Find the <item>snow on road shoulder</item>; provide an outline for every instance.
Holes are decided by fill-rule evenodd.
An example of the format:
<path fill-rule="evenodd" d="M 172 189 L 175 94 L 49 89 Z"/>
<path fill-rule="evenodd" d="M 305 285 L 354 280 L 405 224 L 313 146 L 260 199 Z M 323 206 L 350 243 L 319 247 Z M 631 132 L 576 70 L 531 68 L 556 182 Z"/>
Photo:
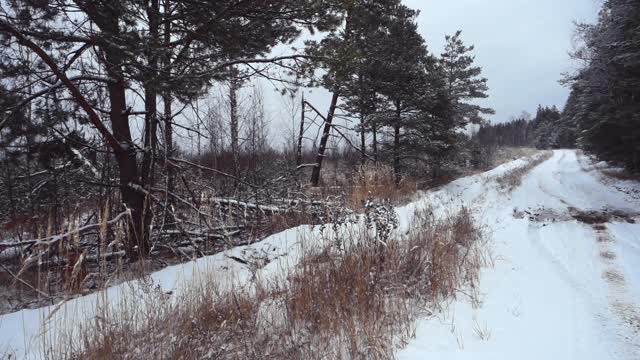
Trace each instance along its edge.
<path fill-rule="evenodd" d="M 66 337 L 69 333 L 57 333 L 62 329 L 72 329 L 92 318 L 107 304 L 113 309 L 135 306 L 146 306 L 143 294 L 152 292 L 159 296 L 166 295 L 177 299 L 190 282 L 199 281 L 199 277 L 215 274 L 221 286 L 228 286 L 245 283 L 248 278 L 255 275 L 256 268 L 260 267 L 263 274 L 270 272 L 276 273 L 284 268 L 289 261 L 294 262 L 300 252 L 300 241 L 309 238 L 318 237 L 317 230 L 310 226 L 301 226 L 271 236 L 260 242 L 249 246 L 236 247 L 228 251 L 211 256 L 201 258 L 194 261 L 169 267 L 151 274 L 145 279 L 126 282 L 92 294 L 67 301 L 60 304 L 38 309 L 27 309 L 0 316 L 0 355 L 7 354 L 12 355 L 16 358 L 40 358 L 46 341 L 50 343 L 57 340 L 59 336 Z M 250 263 L 247 267 L 243 262 Z"/>
<path fill-rule="evenodd" d="M 400 359 L 443 358 L 450 359 L 640 359 L 640 328 L 637 323 L 637 317 L 640 268 L 640 226 L 624 222 L 614 214 L 624 214 L 639 209 L 640 202 L 627 191 L 619 191 L 619 186 L 628 189 L 638 185 L 630 183 L 604 183 L 597 171 L 584 167 L 589 162 L 574 151 L 556 151 L 551 159 L 536 167 L 511 194 L 498 194 L 490 191 L 484 197 L 482 221 L 489 226 L 494 249 L 495 267 L 484 270 L 481 281 L 482 304 L 475 307 L 463 296 L 435 317 L 420 322 L 415 339 L 398 355 Z M 611 215 L 601 223 L 584 223 L 577 214 L 602 214 Z"/>

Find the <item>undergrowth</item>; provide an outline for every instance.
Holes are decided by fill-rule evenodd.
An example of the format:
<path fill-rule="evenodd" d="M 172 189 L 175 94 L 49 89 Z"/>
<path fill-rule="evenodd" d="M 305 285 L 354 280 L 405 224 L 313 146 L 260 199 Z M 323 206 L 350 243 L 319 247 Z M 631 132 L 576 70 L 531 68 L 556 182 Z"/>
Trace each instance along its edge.
<path fill-rule="evenodd" d="M 75 331 L 76 335 L 50 346 L 46 358 L 89 359 L 388 359 L 414 335 L 416 319 L 436 311 L 463 291 L 467 294 L 476 294 L 480 269 L 486 262 L 487 249 L 480 228 L 474 221 L 471 211 L 465 208 L 438 219 L 430 209 L 416 212 L 408 229 L 398 230 L 394 209 L 379 206 L 367 222 L 345 226 L 349 231 L 339 231 L 327 241 L 300 241 L 303 246 L 300 261 L 280 276 L 254 276 L 247 282 L 239 281 L 231 286 L 216 281 L 215 274 L 201 275 L 202 280 L 185 284 L 186 289 L 176 296 L 152 289 L 140 299 L 126 301 L 128 308 L 102 312 L 94 321 Z"/>
<path fill-rule="evenodd" d="M 383 199 L 388 201 L 395 205 L 401 205 L 408 202 L 412 195 L 414 195 L 418 186 L 414 178 L 409 177 L 403 178 L 400 184 L 396 184 L 395 175 L 392 167 L 383 165 L 373 166 L 359 166 L 358 172 L 355 178 L 355 184 L 351 190 L 347 200 L 349 208 L 356 210 L 362 210 L 368 199 Z"/>

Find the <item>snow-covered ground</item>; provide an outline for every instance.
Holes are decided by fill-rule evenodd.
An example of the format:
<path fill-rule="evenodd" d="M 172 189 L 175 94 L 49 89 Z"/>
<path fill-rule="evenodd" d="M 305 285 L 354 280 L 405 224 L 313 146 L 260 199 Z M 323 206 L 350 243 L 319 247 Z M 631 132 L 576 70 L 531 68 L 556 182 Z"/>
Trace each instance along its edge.
<path fill-rule="evenodd" d="M 572 151 L 556 151 L 553 157 L 533 170 L 512 194 L 501 194 L 488 187 L 478 192 L 477 185 L 466 179 L 450 186 L 449 191 L 463 196 L 467 202 L 479 204 L 483 221 L 488 225 L 491 233 L 495 266 L 484 271 L 481 280 L 482 305 L 474 309 L 466 298 L 461 298 L 452 304 L 446 312 L 419 324 L 415 339 L 399 355 L 400 359 L 628 359 L 640 359 L 640 224 L 631 224 L 621 219 L 600 226 L 585 224 L 566 215 L 574 210 L 617 210 L 630 214 L 639 222 L 640 201 L 637 196 L 638 184 L 605 179 L 589 162 Z"/>
<path fill-rule="evenodd" d="M 424 193 L 418 201 L 398 209 L 401 231 L 406 228 L 416 208 L 428 206 L 439 212 L 446 212 L 459 205 L 473 207 L 492 240 L 494 266 L 483 271 L 481 282 L 482 305 L 474 307 L 463 294 L 443 312 L 419 323 L 415 338 L 398 356 L 405 359 L 640 359 L 640 226 L 620 220 L 598 226 L 586 224 L 573 219 L 569 214 L 589 210 L 617 210 L 640 220 L 635 214 L 640 210 L 640 185 L 604 179 L 589 162 L 572 151 L 556 151 L 551 159 L 537 167 L 523 179 L 522 185 L 509 194 L 498 188 L 494 178 L 514 168 L 525 165 L 525 161 L 517 160 L 483 174 L 460 179 L 436 191 Z M 154 291 L 174 297 L 190 282 L 212 274 L 241 283 L 247 278 L 272 276 L 295 263 L 306 240 L 317 241 L 319 228 L 303 226 L 274 235 L 259 243 L 165 269 L 151 275 L 147 283 L 133 282 L 113 287 L 103 292 L 72 300 L 58 307 L 22 311 L 0 316 L 0 357 L 6 350 L 20 357 L 39 357 L 43 334 L 51 334 L 63 324 L 76 324 L 94 316 L 97 303 L 104 302 L 117 306 L 120 299 L 132 299 L 125 294 Z M 240 258 L 261 265 L 250 268 L 230 258 Z"/>

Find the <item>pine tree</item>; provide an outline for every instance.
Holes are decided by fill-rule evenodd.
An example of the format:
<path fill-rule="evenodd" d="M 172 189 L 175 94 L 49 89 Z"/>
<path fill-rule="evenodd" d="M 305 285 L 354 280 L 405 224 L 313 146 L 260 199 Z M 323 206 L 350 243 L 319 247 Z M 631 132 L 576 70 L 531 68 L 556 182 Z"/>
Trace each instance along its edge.
<path fill-rule="evenodd" d="M 558 147 L 558 137 L 559 133 L 557 128 L 558 124 L 561 119 L 561 114 L 555 106 L 551 107 L 545 107 L 539 105 L 536 116 L 533 120 L 531 126 L 533 130 L 533 145 L 539 149 L 550 149 Z"/>
<path fill-rule="evenodd" d="M 391 149 L 393 166 L 396 184 L 400 183 L 402 176 L 402 167 L 403 155 L 406 151 L 406 131 L 417 119 L 416 114 L 430 103 L 431 89 L 429 85 L 426 70 L 433 59 L 428 52 L 424 39 L 418 32 L 416 19 L 418 12 L 405 7 L 398 7 L 389 26 L 388 35 L 381 44 L 376 66 L 379 71 L 379 91 L 385 98 L 385 118 L 383 124 L 391 128 L 391 136 L 393 143 L 388 145 Z"/>
<path fill-rule="evenodd" d="M 432 162 L 433 176 L 437 177 L 445 157 L 456 152 L 456 146 L 459 142 L 459 132 L 470 124 L 482 124 L 487 121 L 481 116 L 495 113 L 493 109 L 485 108 L 473 103 L 476 99 L 480 99 L 488 97 L 487 79 L 480 77 L 482 69 L 474 65 L 475 59 L 470 53 L 474 50 L 474 46 L 466 46 L 461 39 L 461 31 L 457 31 L 453 36 L 445 36 L 446 43 L 444 51 L 438 61 L 438 70 L 442 74 L 443 84 L 437 95 L 436 116 L 431 119 L 428 135 L 431 140 L 430 153 Z"/>
<path fill-rule="evenodd" d="M 328 35 L 323 41 L 315 45 L 311 53 L 322 61 L 320 65 L 328 71 L 323 78 L 322 85 L 333 93 L 332 103 L 322 136 L 311 182 L 315 185 L 319 184 L 321 166 L 332 126 L 333 115 L 338 105 L 338 99 L 343 98 L 346 110 L 355 113 L 361 120 L 361 147 L 364 142 L 364 127 L 371 127 L 375 137 L 379 127 L 385 125 L 392 126 L 395 132 L 393 150 L 396 176 L 399 180 L 399 165 L 401 115 L 409 111 L 408 99 L 413 99 L 419 82 L 422 58 L 427 55 L 422 37 L 418 34 L 415 19 L 417 12 L 401 4 L 399 0 L 374 1 L 370 0 L 345 2 L 347 17 L 343 29 Z M 386 112 L 390 113 L 385 116 L 377 115 Z"/>
<path fill-rule="evenodd" d="M 446 79 L 446 90 L 452 106 L 452 119 L 454 128 L 462 128 L 466 126 L 470 123 L 475 124 L 480 124 L 486 121 L 481 115 L 496 113 L 491 109 L 482 107 L 471 102 L 476 99 L 488 98 L 487 78 L 481 78 L 482 69 L 474 65 L 475 57 L 469 54 L 474 50 L 474 46 L 465 46 L 460 37 L 462 31 L 458 31 L 454 36 L 446 36 L 446 41 L 445 50 L 440 59 L 440 64 L 445 75 Z"/>
<path fill-rule="evenodd" d="M 577 93 L 572 91 L 570 94 L 565 106 L 559 119 L 556 123 L 555 128 L 556 134 L 554 148 L 567 149 L 574 149 L 577 145 L 577 137 L 576 120 L 577 112 L 579 111 L 577 97 Z"/>

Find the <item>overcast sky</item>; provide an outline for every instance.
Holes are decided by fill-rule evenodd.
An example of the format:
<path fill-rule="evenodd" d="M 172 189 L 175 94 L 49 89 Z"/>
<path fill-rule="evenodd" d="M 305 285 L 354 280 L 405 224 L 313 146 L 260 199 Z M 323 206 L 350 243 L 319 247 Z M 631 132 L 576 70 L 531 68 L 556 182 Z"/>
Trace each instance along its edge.
<path fill-rule="evenodd" d="M 488 79 L 490 97 L 482 101 L 482 105 L 494 108 L 497 113 L 489 119 L 493 122 L 502 122 L 525 111 L 534 114 L 538 104 L 555 105 L 562 109 L 569 91 L 558 83 L 562 73 L 572 69 L 572 63 L 568 55 L 573 47 L 573 21 L 592 22 L 596 19 L 601 0 L 403 0 L 409 7 L 420 10 L 419 30 L 424 37 L 431 52 L 439 55 L 443 48 L 444 36 L 462 30 L 462 39 L 466 44 L 475 46 L 476 65 L 483 67 L 483 76 Z M 263 84 L 266 101 L 267 112 L 273 125 L 272 130 L 274 136 L 284 139 L 291 126 L 281 98 L 269 84 Z M 319 109 L 326 113 L 331 95 L 322 89 L 305 90 L 305 96 Z"/>
<path fill-rule="evenodd" d="M 491 120 L 495 122 L 507 121 L 510 116 L 519 114 L 524 110 L 534 114 L 538 104 L 564 106 L 569 91 L 558 83 L 562 73 L 573 69 L 568 53 L 573 47 L 573 21 L 595 21 L 600 0 L 404 0 L 407 6 L 421 11 L 419 18 L 419 29 L 433 53 L 440 54 L 443 47 L 445 34 L 452 34 L 458 29 L 463 31 L 462 38 L 466 43 L 475 45 L 476 63 L 483 68 L 483 75 L 489 80 L 490 96 L 484 103 L 497 111 Z"/>

